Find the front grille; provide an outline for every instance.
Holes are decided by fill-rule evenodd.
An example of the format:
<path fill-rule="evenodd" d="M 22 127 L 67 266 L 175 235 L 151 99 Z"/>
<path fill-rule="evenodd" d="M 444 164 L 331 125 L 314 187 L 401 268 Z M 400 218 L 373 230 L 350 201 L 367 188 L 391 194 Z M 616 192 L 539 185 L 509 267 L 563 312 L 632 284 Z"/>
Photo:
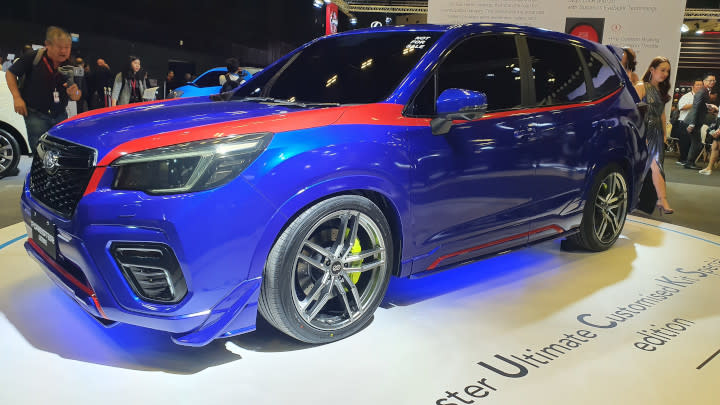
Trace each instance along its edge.
<path fill-rule="evenodd" d="M 34 198 L 63 217 L 68 218 L 72 216 L 77 205 L 85 190 L 93 172 L 95 160 L 95 150 L 62 140 L 44 135 L 38 144 L 37 151 L 34 155 L 31 170 L 29 189 Z"/>

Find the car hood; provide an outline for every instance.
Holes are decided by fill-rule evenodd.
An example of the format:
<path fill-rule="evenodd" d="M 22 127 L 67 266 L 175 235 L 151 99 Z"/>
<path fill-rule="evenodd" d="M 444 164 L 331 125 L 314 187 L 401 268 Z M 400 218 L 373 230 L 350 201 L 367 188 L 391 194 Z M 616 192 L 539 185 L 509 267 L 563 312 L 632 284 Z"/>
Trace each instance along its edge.
<path fill-rule="evenodd" d="M 130 143 L 135 144 L 142 138 L 172 137 L 171 143 L 180 143 L 195 139 L 198 132 L 218 131 L 214 133 L 228 133 L 219 129 L 225 125 L 232 128 L 232 134 L 252 133 L 261 126 L 263 131 L 285 131 L 292 130 L 292 117 L 299 113 L 303 117 L 300 121 L 307 122 L 307 118 L 311 118 L 316 125 L 329 125 L 343 113 L 335 109 L 280 105 L 268 103 L 233 101 L 211 101 L 208 96 L 137 104 L 131 106 L 106 109 L 79 115 L 54 127 L 49 131 L 50 135 L 75 143 L 93 148 L 98 151 L 98 163 L 110 152 Z M 273 122 L 283 123 L 275 128 Z M 307 117 L 309 113 L 318 117 Z M 298 122 L 299 127 L 304 125 Z"/>

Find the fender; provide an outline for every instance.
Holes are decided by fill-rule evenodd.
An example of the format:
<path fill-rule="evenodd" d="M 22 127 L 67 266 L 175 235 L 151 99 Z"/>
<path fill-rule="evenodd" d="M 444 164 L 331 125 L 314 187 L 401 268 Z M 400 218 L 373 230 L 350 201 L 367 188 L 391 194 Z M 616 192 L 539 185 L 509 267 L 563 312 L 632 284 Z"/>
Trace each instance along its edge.
<path fill-rule="evenodd" d="M 367 175 L 357 175 L 348 177 L 342 177 L 323 181 L 305 189 L 299 191 L 283 203 L 277 210 L 264 230 L 252 259 L 249 271 L 248 278 L 261 277 L 264 270 L 264 266 L 268 255 L 277 238 L 289 222 L 313 203 L 333 195 L 337 195 L 360 191 L 373 191 L 382 194 L 391 204 L 396 214 L 403 236 L 410 231 L 410 224 L 401 221 L 401 217 L 409 217 L 410 207 L 403 201 L 409 201 L 407 193 L 386 179 Z M 400 252 L 402 258 L 405 252 Z M 408 248 L 404 245 L 403 251 Z"/>

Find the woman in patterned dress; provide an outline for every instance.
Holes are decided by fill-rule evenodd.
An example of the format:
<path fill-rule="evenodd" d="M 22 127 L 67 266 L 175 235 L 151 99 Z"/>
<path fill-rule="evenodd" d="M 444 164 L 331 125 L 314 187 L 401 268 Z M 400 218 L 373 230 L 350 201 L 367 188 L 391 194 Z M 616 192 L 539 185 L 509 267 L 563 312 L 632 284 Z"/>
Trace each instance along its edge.
<path fill-rule="evenodd" d="M 674 212 L 667 200 L 666 192 L 665 175 L 662 167 L 664 144 L 667 138 L 665 122 L 664 106 L 670 99 L 670 84 L 669 79 L 671 67 L 668 59 L 659 55 L 652 60 L 641 81 L 634 85 L 639 97 L 648 104 L 648 110 L 645 119 L 645 126 L 646 130 L 645 137 L 647 143 L 649 156 L 652 160 L 651 165 L 652 179 L 657 195 L 657 208 L 661 213 L 670 214 Z"/>

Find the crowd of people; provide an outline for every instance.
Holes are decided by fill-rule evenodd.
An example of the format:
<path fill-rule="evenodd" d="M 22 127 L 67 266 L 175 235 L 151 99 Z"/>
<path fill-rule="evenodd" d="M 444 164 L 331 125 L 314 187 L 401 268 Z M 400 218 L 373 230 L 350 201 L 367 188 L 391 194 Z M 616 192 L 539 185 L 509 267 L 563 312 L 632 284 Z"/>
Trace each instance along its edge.
<path fill-rule="evenodd" d="M 717 77 L 713 74 L 709 73 L 694 80 L 692 88 L 680 98 L 675 109 L 677 116 L 673 123 L 672 138 L 678 141 L 679 157 L 676 163 L 690 169 L 698 170 L 699 174 L 706 175 L 712 174 L 713 167 L 718 161 L 720 145 L 720 118 L 718 114 L 718 95 L 713 89 Z M 694 165 L 705 148 L 710 151 L 707 166 L 703 168 Z M 706 131 L 702 130 L 705 125 Z M 706 108 L 702 108 L 704 104 Z"/>
<path fill-rule="evenodd" d="M 72 39 L 69 33 L 61 28 L 53 26 L 46 30 L 45 47 L 35 50 L 30 45 L 26 45 L 19 57 L 12 61 L 1 61 L 0 66 L 6 77 L 9 89 L 12 94 L 15 111 L 25 117 L 29 143 L 33 152 L 41 135 L 53 126 L 67 118 L 68 101 L 75 101 L 78 113 L 98 108 L 141 102 L 149 83 L 147 72 L 142 69 L 141 60 L 136 56 L 130 56 L 126 64 L 114 75 L 104 59 L 97 59 L 94 64 L 87 63 L 83 58 L 72 56 Z M 218 85 L 225 91 L 231 90 L 238 86 L 245 78 L 237 60 L 231 57 L 226 62 L 228 73 L 221 76 Z M 191 81 L 193 78 L 189 72 L 183 76 L 184 82 L 179 81 L 171 69 L 167 75 L 163 88 L 167 91 L 174 89 L 182 83 Z M 69 73 L 67 66 L 73 66 L 81 71 Z"/>
<path fill-rule="evenodd" d="M 699 174 L 710 175 L 720 156 L 720 120 L 717 95 L 713 90 L 716 84 L 716 75 L 710 72 L 695 80 L 691 91 L 682 96 L 679 100 L 677 106 L 673 106 L 671 117 L 671 134 L 668 138 L 665 113 L 665 104 L 672 99 L 669 80 L 671 69 L 669 60 L 664 57 L 657 57 L 651 62 L 641 79 L 634 72 L 636 65 L 636 54 L 629 48 L 624 48 L 622 63 L 639 96 L 649 106 L 645 117 L 646 139 L 651 160 L 652 181 L 657 197 L 657 207 L 660 212 L 670 214 L 674 212 L 667 199 L 663 166 L 665 147 L 670 139 L 677 141 L 679 154 L 676 164 L 688 169 L 697 170 Z M 695 164 L 704 148 L 709 148 L 711 152 L 706 168 L 700 167 Z M 706 131 L 701 131 L 705 124 Z M 705 135 L 704 142 L 701 135 Z"/>

